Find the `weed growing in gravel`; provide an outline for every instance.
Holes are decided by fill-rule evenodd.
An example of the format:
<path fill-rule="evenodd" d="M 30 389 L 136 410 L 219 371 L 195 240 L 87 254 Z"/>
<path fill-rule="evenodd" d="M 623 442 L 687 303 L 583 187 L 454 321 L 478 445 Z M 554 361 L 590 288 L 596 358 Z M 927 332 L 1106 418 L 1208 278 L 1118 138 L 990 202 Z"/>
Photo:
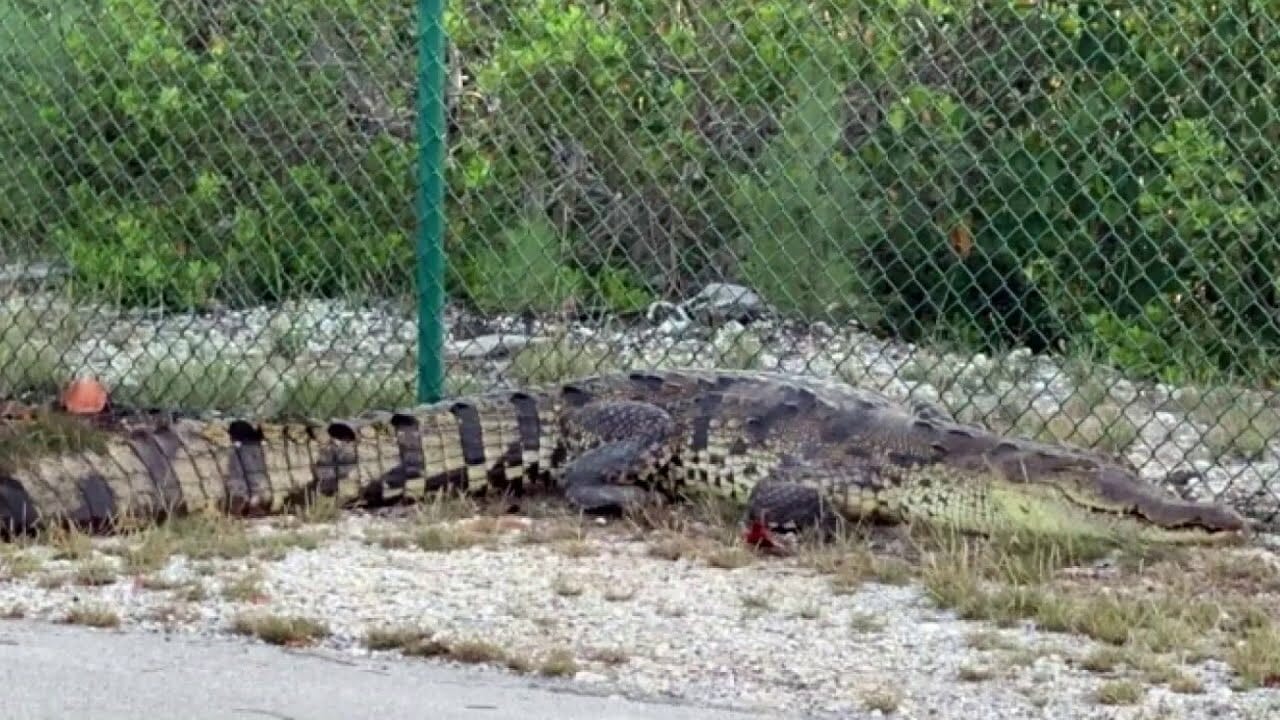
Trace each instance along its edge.
<path fill-rule="evenodd" d="M 42 539 L 44 543 L 50 546 L 53 551 L 53 560 L 84 560 L 93 557 L 95 552 L 91 538 L 85 533 L 75 528 L 69 527 L 56 527 L 47 531 Z"/>
<path fill-rule="evenodd" d="M 257 602 L 267 598 L 263 584 L 265 579 L 260 569 L 254 569 L 232 580 L 224 585 L 221 593 L 223 598 L 235 602 Z"/>
<path fill-rule="evenodd" d="M 934 539 L 922 545 L 921 580 L 927 593 L 940 607 L 949 608 L 963 618 L 1009 624 L 1029 619 L 1044 631 L 1080 634 L 1105 644 L 1082 660 L 1084 667 L 1109 674 L 1122 665 L 1134 669 L 1148 682 L 1171 683 L 1180 673 L 1168 657 L 1191 659 L 1217 657 L 1227 661 L 1245 684 L 1261 684 L 1280 676 L 1280 640 L 1273 617 L 1262 608 L 1276 608 L 1273 571 L 1255 565 L 1235 573 L 1236 582 L 1205 582 L 1206 575 L 1224 572 L 1220 558 L 1221 549 L 1165 551 L 1140 563 L 1113 557 L 1109 569 L 1096 573 L 1084 569 L 1106 554 L 1102 548 L 1086 544 L 1068 549 L 1035 541 L 990 538 L 979 542 Z"/>
<path fill-rule="evenodd" d="M 1274 686 L 1280 683 L 1280 631 L 1273 625 L 1269 624 L 1246 631 L 1241 641 L 1231 647 L 1227 653 L 1227 661 L 1239 676 L 1242 687 L 1249 688 L 1264 686 Z"/>
<path fill-rule="evenodd" d="M 571 676 L 577 673 L 579 668 L 575 657 L 572 651 L 564 648 L 558 648 L 552 650 L 543 658 L 538 667 L 538 674 L 549 677 L 558 677 Z"/>
<path fill-rule="evenodd" d="M 865 611 L 858 611 L 851 614 L 849 622 L 851 630 L 857 633 L 871 633 L 881 631 L 885 626 L 885 622 L 883 618 L 874 613 Z"/>
<path fill-rule="evenodd" d="M 567 557 L 577 559 L 599 555 L 599 549 L 591 544 L 584 541 L 575 539 L 557 543 L 555 547 L 558 553 Z"/>
<path fill-rule="evenodd" d="M 105 606 L 90 603 L 76 606 L 67 612 L 63 618 L 63 623 L 99 628 L 112 628 L 120 625 L 121 619 L 115 611 Z"/>
<path fill-rule="evenodd" d="M 1204 684 L 1196 677 L 1185 671 L 1178 671 L 1168 682 L 1169 689 L 1173 692 L 1181 694 L 1202 694 L 1205 690 Z"/>
<path fill-rule="evenodd" d="M 75 571 L 75 583 L 84 586 L 100 586 L 112 584 L 117 581 L 117 574 L 115 566 L 104 558 L 91 558 L 81 563 Z"/>
<path fill-rule="evenodd" d="M 448 644 L 446 655 L 450 659 L 461 663 L 476 664 L 487 664 L 504 662 L 507 658 L 507 653 L 499 646 L 489 642 L 477 640 L 463 640 Z"/>
<path fill-rule="evenodd" d="M 1125 680 L 1107 681 L 1099 686 L 1096 692 L 1096 699 L 1100 704 L 1109 705 L 1132 705 L 1137 703 L 1142 699 L 1144 692 L 1142 687 L 1133 681 Z"/>
<path fill-rule="evenodd" d="M 982 682 L 992 679 L 995 675 L 994 669 L 988 665 L 972 663 L 964 663 L 958 670 L 957 675 L 959 679 L 968 682 Z"/>
<path fill-rule="evenodd" d="M 891 685 L 886 685 L 871 689 L 864 693 L 862 698 L 864 707 L 868 710 L 881 712 L 887 714 L 896 712 L 903 700 L 901 693 Z"/>
<path fill-rule="evenodd" d="M 710 566 L 721 569 L 737 569 L 751 564 L 754 560 L 754 556 L 739 544 L 717 548 L 708 553 L 706 560 Z"/>
<path fill-rule="evenodd" d="M 464 549 L 478 544 L 484 539 L 477 534 L 460 528 L 445 526 L 426 526 L 416 530 L 412 536 L 414 545 L 420 550 L 427 552 L 445 552 Z"/>
<path fill-rule="evenodd" d="M 320 621 L 298 615 L 279 615 L 263 613 L 246 613 L 237 614 L 232 620 L 231 629 L 237 634 L 255 637 L 271 644 L 288 646 L 305 645 L 328 636 L 330 632 L 326 624 Z"/>
<path fill-rule="evenodd" d="M 47 455 L 72 454 L 102 451 L 105 447 L 106 434 L 77 417 L 56 412 L 38 411 L 28 420 L 10 425 L 0 425 L 0 470 L 14 471 L 36 458 Z"/>
<path fill-rule="evenodd" d="M 390 626 L 373 627 L 366 630 L 364 641 L 365 645 L 371 650 L 389 650 L 402 649 L 414 644 L 422 642 L 430 638 L 431 634 L 428 630 L 415 626 L 394 625 Z"/>
<path fill-rule="evenodd" d="M 21 578 L 37 571 L 42 567 L 43 563 L 35 554 L 28 552 L 10 552 L 0 560 L 0 579 L 12 579 Z"/>

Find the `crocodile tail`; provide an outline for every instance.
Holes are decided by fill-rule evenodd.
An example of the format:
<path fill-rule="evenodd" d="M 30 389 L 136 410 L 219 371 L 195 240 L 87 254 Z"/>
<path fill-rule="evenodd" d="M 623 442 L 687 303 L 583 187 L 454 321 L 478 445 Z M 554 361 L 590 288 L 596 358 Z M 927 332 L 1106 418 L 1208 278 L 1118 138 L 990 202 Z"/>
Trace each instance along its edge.
<path fill-rule="evenodd" d="M 175 516 L 203 513 L 255 516 L 275 514 L 319 496 L 333 499 L 340 506 L 379 505 L 411 500 L 447 488 L 474 491 L 492 488 L 519 488 L 528 475 L 547 465 L 554 429 L 548 409 L 521 393 L 434 404 L 398 412 L 379 412 L 328 421 L 275 422 L 179 420 L 107 435 L 100 445 L 76 452 L 41 455 L 0 473 L 0 529 L 8 534 L 32 532 L 58 524 L 102 531 L 153 524 Z"/>

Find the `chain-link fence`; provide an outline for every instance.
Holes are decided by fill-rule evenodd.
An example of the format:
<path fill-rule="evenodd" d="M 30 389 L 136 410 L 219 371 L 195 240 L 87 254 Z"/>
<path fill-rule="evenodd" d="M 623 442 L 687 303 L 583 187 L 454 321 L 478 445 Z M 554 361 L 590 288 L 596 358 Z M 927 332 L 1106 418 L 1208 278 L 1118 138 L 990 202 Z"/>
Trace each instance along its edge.
<path fill-rule="evenodd" d="M 447 393 L 547 380 L 613 367 L 696 364 L 815 372 L 938 403 L 962 418 L 1031 436 L 1091 445 L 1158 468 L 1202 470 L 1216 492 L 1269 496 L 1280 410 L 1269 389 L 1280 372 L 1277 271 L 1280 2 L 778 2 L 589 2 L 448 3 L 446 201 Z M 117 405 L 318 416 L 414 401 L 417 31 L 416 0 L 200 0 L 0 0 L 3 117 L 0 210 L 4 259 L 0 393 L 17 401 L 46 401 L 78 374 L 102 378 Z"/>

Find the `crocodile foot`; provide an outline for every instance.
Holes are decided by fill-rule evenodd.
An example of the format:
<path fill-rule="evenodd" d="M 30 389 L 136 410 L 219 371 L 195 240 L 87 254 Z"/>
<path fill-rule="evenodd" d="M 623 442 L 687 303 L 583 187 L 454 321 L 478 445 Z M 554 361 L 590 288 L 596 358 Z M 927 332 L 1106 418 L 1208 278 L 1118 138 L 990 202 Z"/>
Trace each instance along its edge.
<path fill-rule="evenodd" d="M 743 539 L 746 544 L 765 550 L 784 552 L 793 547 L 799 536 L 807 534 L 815 535 L 820 539 L 830 539 L 843 528 L 844 520 L 818 488 L 798 482 L 778 480 L 766 480 L 757 484 L 749 496 L 743 519 Z"/>

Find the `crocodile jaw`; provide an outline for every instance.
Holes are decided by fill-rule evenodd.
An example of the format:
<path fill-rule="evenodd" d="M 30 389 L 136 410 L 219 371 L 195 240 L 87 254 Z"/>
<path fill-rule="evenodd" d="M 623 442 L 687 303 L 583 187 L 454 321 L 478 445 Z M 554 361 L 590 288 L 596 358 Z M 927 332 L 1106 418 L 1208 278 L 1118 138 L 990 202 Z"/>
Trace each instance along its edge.
<path fill-rule="evenodd" d="M 1125 503 L 1099 497 L 1086 497 L 1051 486 L 1013 485 L 1000 484 L 993 487 L 988 497 L 992 512 L 987 515 L 999 529 L 1062 537 L 1073 537 L 1114 542 L 1136 542 L 1183 545 L 1219 545 L 1240 542 L 1249 535 L 1243 517 L 1219 507 L 1163 498 L 1143 489 L 1140 502 Z"/>

